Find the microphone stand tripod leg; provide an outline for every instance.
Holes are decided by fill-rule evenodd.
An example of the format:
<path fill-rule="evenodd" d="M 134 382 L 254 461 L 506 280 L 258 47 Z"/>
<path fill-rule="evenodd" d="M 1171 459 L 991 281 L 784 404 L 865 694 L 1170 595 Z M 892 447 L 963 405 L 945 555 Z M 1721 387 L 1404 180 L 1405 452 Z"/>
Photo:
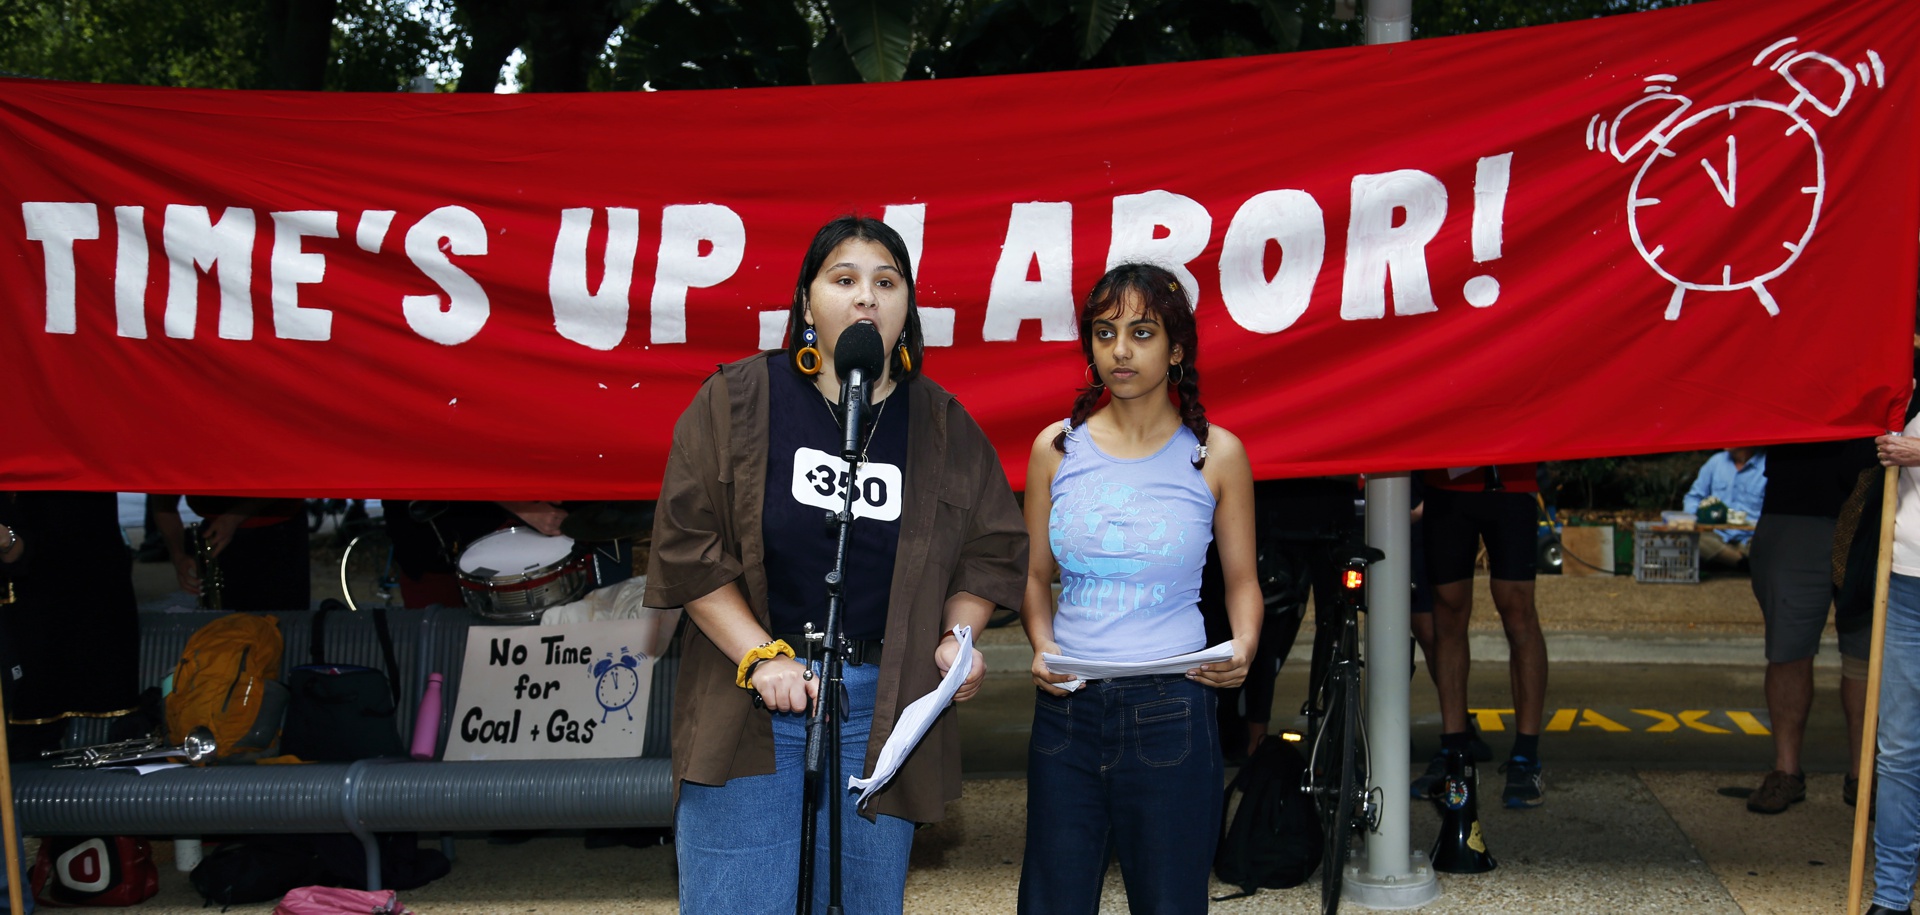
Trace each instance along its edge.
<path fill-rule="evenodd" d="M 829 903 L 826 915 L 840 915 L 844 912 L 842 867 L 844 792 L 841 768 L 841 723 L 849 708 L 842 680 L 842 662 L 837 654 L 828 661 L 830 673 L 823 687 L 822 696 L 832 696 L 828 701 L 829 714 L 826 729 L 829 735 L 830 750 L 827 755 L 827 779 L 822 803 L 829 804 L 829 846 L 831 853 L 829 868 Z"/>
<path fill-rule="evenodd" d="M 798 915 L 812 915 L 815 851 L 817 844 L 816 820 L 821 793 L 825 741 L 823 715 L 825 693 L 823 689 L 808 712 L 803 763 L 803 795 L 797 909 Z M 809 642 L 807 666 L 811 669 L 812 653 Z"/>

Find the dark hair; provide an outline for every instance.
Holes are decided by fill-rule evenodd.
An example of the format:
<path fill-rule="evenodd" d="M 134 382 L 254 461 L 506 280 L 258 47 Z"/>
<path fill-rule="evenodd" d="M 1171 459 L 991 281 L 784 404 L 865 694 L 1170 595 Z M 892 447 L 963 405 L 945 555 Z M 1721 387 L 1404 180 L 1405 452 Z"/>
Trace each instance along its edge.
<path fill-rule="evenodd" d="M 886 249 L 900 271 L 906 287 L 908 309 L 905 330 L 907 348 L 911 361 L 911 371 L 902 366 L 897 341 L 883 341 L 888 348 L 892 379 L 897 383 L 904 383 L 919 375 L 923 368 L 923 336 L 914 288 L 913 267 L 905 242 L 893 228 L 878 219 L 849 214 L 830 221 L 817 232 L 804 257 L 796 284 L 786 332 L 785 351 L 789 360 L 804 346 L 800 332 L 806 325 L 805 313 L 811 284 L 832 252 L 845 241 L 856 239 L 874 242 Z"/>
<path fill-rule="evenodd" d="M 1207 443 L 1209 425 L 1199 392 L 1200 375 L 1197 366 L 1198 334 L 1192 308 L 1176 277 L 1167 269 L 1149 264 L 1127 263 L 1111 268 L 1091 289 L 1078 314 L 1078 330 L 1084 357 L 1090 366 L 1093 362 L 1092 326 L 1095 320 L 1121 309 L 1130 295 L 1142 303 L 1143 314 L 1160 323 L 1171 344 L 1182 351 L 1178 384 L 1173 385 L 1182 422 L 1191 430 L 1202 447 Z M 1080 389 L 1073 405 L 1070 424 L 1077 429 L 1095 409 L 1105 391 L 1104 384 L 1093 384 Z M 1064 431 L 1052 442 L 1057 451 L 1065 452 L 1066 435 Z M 1205 465 L 1203 454 L 1192 461 L 1196 469 Z"/>

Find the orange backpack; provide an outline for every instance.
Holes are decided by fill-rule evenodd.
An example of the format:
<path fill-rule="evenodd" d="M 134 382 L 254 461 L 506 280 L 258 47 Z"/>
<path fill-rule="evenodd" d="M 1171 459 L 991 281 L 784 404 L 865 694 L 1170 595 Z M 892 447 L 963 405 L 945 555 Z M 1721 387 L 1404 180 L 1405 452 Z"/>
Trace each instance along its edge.
<path fill-rule="evenodd" d="M 176 666 L 165 705 L 168 734 L 177 745 L 195 727 L 205 727 L 213 731 L 217 759 L 250 758 L 273 755 L 286 702 L 286 689 L 278 682 L 284 645 L 276 617 L 235 611 L 205 624 L 190 637 Z"/>

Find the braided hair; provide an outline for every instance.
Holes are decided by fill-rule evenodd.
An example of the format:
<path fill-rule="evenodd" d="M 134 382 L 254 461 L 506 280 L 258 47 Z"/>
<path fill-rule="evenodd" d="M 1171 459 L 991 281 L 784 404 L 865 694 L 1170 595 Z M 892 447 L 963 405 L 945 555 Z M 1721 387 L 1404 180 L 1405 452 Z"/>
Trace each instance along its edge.
<path fill-rule="evenodd" d="M 1192 462 L 1196 468 L 1204 468 L 1209 426 L 1199 392 L 1197 324 L 1191 306 L 1174 274 L 1159 266 L 1129 262 L 1112 268 L 1093 286 L 1078 314 L 1078 330 L 1084 357 L 1090 366 L 1093 362 L 1092 322 L 1120 310 L 1131 297 L 1141 303 L 1143 314 L 1160 323 L 1171 345 L 1179 348 L 1183 355 L 1176 382 L 1172 385 L 1182 423 L 1192 432 L 1201 446 Z M 1069 427 L 1078 429 L 1098 406 L 1105 391 L 1105 383 L 1096 378 L 1087 386 L 1079 389 L 1073 405 Z M 1065 429 L 1054 438 L 1054 448 L 1064 454 L 1067 434 Z"/>

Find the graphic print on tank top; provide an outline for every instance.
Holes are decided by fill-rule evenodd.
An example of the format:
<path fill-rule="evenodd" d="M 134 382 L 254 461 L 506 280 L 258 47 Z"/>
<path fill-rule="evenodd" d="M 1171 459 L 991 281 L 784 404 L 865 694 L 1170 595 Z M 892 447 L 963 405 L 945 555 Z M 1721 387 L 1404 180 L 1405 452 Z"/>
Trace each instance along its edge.
<path fill-rule="evenodd" d="M 1091 619 L 1099 620 L 1132 613 L 1152 614 L 1166 608 L 1169 581 L 1188 560 L 1190 544 L 1184 522 L 1158 499 L 1127 484 L 1098 473 L 1083 480 L 1054 505 L 1049 538 L 1062 573 L 1061 605 Z"/>

